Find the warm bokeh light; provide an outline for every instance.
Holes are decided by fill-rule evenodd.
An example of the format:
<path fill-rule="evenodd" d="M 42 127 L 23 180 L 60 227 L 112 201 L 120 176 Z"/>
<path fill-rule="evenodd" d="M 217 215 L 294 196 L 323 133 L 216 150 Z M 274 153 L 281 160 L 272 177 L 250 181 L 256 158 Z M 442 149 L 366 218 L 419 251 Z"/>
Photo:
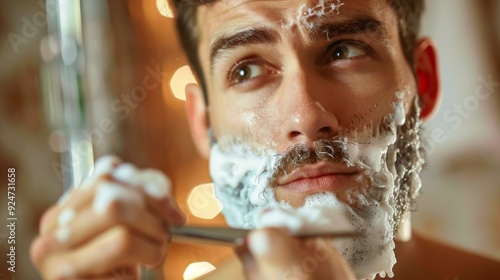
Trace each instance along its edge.
<path fill-rule="evenodd" d="M 167 0 L 156 0 L 156 6 L 160 14 L 165 17 L 172 18 L 174 17 L 174 15 L 169 5 Z"/>
<path fill-rule="evenodd" d="M 197 262 L 189 264 L 184 272 L 183 277 L 184 280 L 191 280 L 195 279 L 212 271 L 216 269 L 211 263 L 207 262 Z"/>
<path fill-rule="evenodd" d="M 212 183 L 208 184 L 204 184 L 197 186 L 193 189 L 189 195 L 187 200 L 190 212 L 196 217 L 203 219 L 212 219 L 216 217 L 221 211 L 223 206 L 219 200 L 215 196 L 214 191 L 214 187 Z"/>
<path fill-rule="evenodd" d="M 185 88 L 187 84 L 193 83 L 197 83 L 191 70 L 189 66 L 185 65 L 177 70 L 172 77 L 172 78 L 170 82 L 170 87 L 173 94 L 176 98 L 185 101 Z"/>

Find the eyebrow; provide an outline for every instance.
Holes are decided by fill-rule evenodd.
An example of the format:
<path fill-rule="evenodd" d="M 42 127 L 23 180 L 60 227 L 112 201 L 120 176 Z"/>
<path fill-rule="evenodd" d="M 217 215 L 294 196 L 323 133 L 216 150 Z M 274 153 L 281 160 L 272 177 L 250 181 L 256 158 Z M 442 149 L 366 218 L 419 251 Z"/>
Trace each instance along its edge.
<path fill-rule="evenodd" d="M 268 45 L 272 45 L 276 44 L 278 40 L 278 36 L 277 32 L 267 28 L 253 28 L 245 30 L 226 36 L 222 36 L 216 39 L 210 48 L 210 64 L 213 65 L 216 60 L 221 54 L 223 50 L 227 50 L 232 49 L 243 46 L 264 44 Z"/>
<path fill-rule="evenodd" d="M 316 41 L 325 40 L 329 41 L 335 37 L 348 34 L 371 34 L 375 35 L 377 40 L 385 42 L 388 36 L 386 30 L 381 22 L 371 17 L 362 17 L 339 22 L 334 22 L 320 23 L 312 28 L 308 34 L 309 40 Z M 216 60 L 220 57 L 224 50 L 228 50 L 251 45 L 273 45 L 278 42 L 279 34 L 274 30 L 267 28 L 252 28 L 228 35 L 223 35 L 217 38 L 211 46 L 209 59 L 212 70 Z"/>
<path fill-rule="evenodd" d="M 370 17 L 364 17 L 340 22 L 319 24 L 312 29 L 309 34 L 309 38 L 313 41 L 324 40 L 330 41 L 332 38 L 348 34 L 362 34 L 375 35 L 377 40 L 386 41 L 388 38 L 387 32 L 383 25 L 380 21 Z"/>

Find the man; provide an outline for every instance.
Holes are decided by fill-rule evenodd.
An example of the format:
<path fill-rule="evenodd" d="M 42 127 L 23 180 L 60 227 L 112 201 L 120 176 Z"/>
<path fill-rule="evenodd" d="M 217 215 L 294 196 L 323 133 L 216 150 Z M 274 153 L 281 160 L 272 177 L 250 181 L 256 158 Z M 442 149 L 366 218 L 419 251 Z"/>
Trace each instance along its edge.
<path fill-rule="evenodd" d="M 337 1 L 180 0 L 176 1 L 179 35 L 201 86 L 189 85 L 186 89 L 187 113 L 194 142 L 202 155 L 210 159 L 210 169 L 217 193 L 224 205 L 224 214 L 229 226 L 262 229 L 254 230 L 237 250 L 248 279 L 345 279 L 368 278 L 393 274 L 398 279 L 476 279 L 491 278 L 500 273 L 498 263 L 425 240 L 409 233 L 409 211 L 420 190 L 419 174 L 424 162 L 424 151 L 420 134 L 421 121 L 429 118 L 436 109 L 440 94 L 435 47 L 428 38 L 417 39 L 419 20 L 423 7 L 422 0 L 359 0 Z M 162 260 L 169 237 L 165 224 L 184 224 L 184 216 L 169 195 L 169 183 L 160 173 L 150 170 L 138 170 L 111 157 L 97 161 L 93 176 L 67 198 L 47 211 L 41 222 L 40 235 L 32 245 L 32 257 L 45 279 L 110 278 L 112 269 L 123 266 L 133 271 L 137 263 L 153 266 Z M 333 231 L 354 230 L 360 236 L 346 239 L 297 238 L 292 235 L 305 229 L 325 229 Z M 394 243 L 395 239 L 407 241 Z"/>

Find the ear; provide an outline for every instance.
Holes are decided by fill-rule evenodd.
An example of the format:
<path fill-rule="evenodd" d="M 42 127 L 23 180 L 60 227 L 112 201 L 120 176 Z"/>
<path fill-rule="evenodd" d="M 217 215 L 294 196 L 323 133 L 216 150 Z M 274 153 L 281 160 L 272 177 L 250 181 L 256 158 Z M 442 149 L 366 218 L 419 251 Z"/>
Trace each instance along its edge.
<path fill-rule="evenodd" d="M 422 104 L 421 118 L 425 121 L 431 118 L 437 110 L 439 106 L 441 96 L 436 47 L 430 38 L 423 38 L 419 40 L 415 53 L 415 62 L 416 70 L 419 86 L 419 94 Z"/>
<path fill-rule="evenodd" d="M 196 84 L 188 84 L 185 89 L 186 93 L 186 112 L 190 128 L 191 135 L 197 149 L 201 156 L 208 159 L 210 151 L 210 145 L 209 126 L 207 116 L 207 110 L 204 99 L 203 93 L 200 87 Z"/>

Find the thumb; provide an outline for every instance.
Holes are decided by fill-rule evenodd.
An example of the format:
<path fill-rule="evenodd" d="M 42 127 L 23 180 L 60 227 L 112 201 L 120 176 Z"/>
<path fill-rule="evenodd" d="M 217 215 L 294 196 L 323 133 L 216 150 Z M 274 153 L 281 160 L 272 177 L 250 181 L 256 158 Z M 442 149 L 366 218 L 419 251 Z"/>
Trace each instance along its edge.
<path fill-rule="evenodd" d="M 248 237 L 248 247 L 253 257 L 262 280 L 263 279 L 309 279 L 308 274 L 301 271 L 301 264 L 307 256 L 301 247 L 299 240 L 289 236 L 285 229 L 268 228 L 256 230 L 250 233 Z"/>
<path fill-rule="evenodd" d="M 332 243 L 322 239 L 311 239 L 303 240 L 291 237 L 284 229 L 272 228 L 255 230 L 248 235 L 248 247 L 253 256 L 260 277 L 255 279 L 278 279 L 297 280 L 312 279 L 316 280 L 323 279 L 356 279 L 354 274 L 346 262 L 335 248 Z"/>

